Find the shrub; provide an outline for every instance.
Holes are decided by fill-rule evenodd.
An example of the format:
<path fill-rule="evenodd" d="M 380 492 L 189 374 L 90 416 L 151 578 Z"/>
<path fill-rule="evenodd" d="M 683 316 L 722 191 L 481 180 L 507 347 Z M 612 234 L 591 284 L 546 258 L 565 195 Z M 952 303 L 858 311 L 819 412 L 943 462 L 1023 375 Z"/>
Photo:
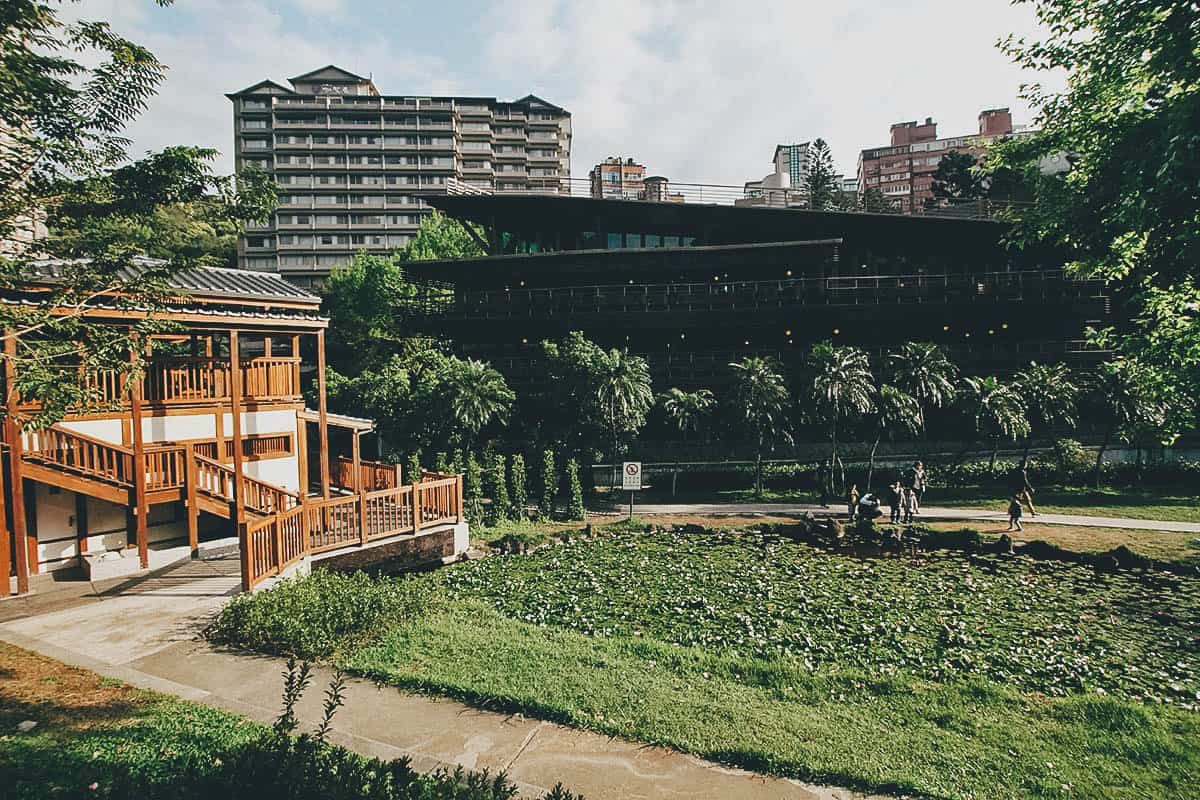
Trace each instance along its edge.
<path fill-rule="evenodd" d="M 477 524 L 482 521 L 482 505 L 483 489 L 482 470 L 474 453 L 468 453 L 465 458 L 464 481 L 464 502 L 468 519 Z"/>
<path fill-rule="evenodd" d="M 549 518 L 553 516 L 558 485 L 553 450 L 547 449 L 543 451 L 541 478 L 541 496 L 539 504 L 539 512 L 542 517 Z"/>
<path fill-rule="evenodd" d="M 361 572 L 345 574 L 319 569 L 306 578 L 283 580 L 267 591 L 236 596 L 226 605 L 206 633 L 214 641 L 267 652 L 313 659 L 330 657 L 346 639 L 368 634 L 382 623 L 412 618 L 422 613 L 429 598 L 429 589 L 421 582 L 373 578 Z"/>
<path fill-rule="evenodd" d="M 1077 479 L 1090 473 L 1094 466 L 1095 457 L 1081 443 L 1073 439 L 1065 438 L 1056 440 L 1053 445 L 1051 458 L 1062 476 L 1072 479 Z"/>
<path fill-rule="evenodd" d="M 527 478 L 526 474 L 525 459 L 521 454 L 516 454 L 512 457 L 510 469 L 510 493 L 512 508 L 512 517 L 517 520 L 525 519 L 526 515 L 526 510 L 528 503 Z"/>
<path fill-rule="evenodd" d="M 582 488 L 579 477 L 578 465 L 574 459 L 570 459 L 566 462 L 565 471 L 565 479 L 567 483 L 569 496 L 567 510 L 567 517 L 572 520 L 584 520 L 586 516 L 583 498 Z"/>
<path fill-rule="evenodd" d="M 494 525 L 509 518 L 511 509 L 507 488 L 506 467 L 506 458 L 501 454 L 495 454 L 489 463 L 486 490 L 492 501 L 486 510 L 485 519 L 487 525 Z"/>
<path fill-rule="evenodd" d="M 421 454 L 420 448 L 410 453 L 405 465 L 405 480 L 410 483 L 420 480 L 422 475 Z"/>
<path fill-rule="evenodd" d="M 449 455 L 444 452 L 440 451 L 435 454 L 434 470 L 439 473 L 446 474 L 452 472 Z"/>

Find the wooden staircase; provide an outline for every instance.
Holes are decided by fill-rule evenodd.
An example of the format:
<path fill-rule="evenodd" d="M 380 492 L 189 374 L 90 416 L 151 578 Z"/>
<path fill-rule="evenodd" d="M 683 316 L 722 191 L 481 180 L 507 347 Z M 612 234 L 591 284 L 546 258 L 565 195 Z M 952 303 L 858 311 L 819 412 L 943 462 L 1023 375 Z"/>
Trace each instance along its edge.
<path fill-rule="evenodd" d="M 23 432 L 23 471 L 26 478 L 122 505 L 134 505 L 134 450 L 55 425 L 49 428 Z M 146 475 L 147 504 L 189 500 L 188 484 L 193 483 L 198 509 L 229 519 L 234 498 L 234 473 L 232 468 L 194 452 L 190 447 L 168 443 L 159 443 L 145 447 L 143 468 Z M 260 516 L 272 515 L 299 505 L 301 496 L 290 490 L 243 474 L 242 489 L 243 501 L 249 514 Z"/>

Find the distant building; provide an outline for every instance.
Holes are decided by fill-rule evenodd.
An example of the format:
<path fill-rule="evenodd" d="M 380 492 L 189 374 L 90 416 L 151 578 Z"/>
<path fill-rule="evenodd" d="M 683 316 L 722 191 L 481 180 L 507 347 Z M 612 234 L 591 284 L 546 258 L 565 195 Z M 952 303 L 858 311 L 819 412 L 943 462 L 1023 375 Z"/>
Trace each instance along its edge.
<path fill-rule="evenodd" d="M 931 187 L 933 175 L 943 155 L 951 151 L 965 152 L 979 158 L 985 153 L 991 141 L 1021 133 L 1013 124 L 1009 108 L 987 109 L 979 113 L 977 134 L 938 139 L 936 122 L 928 116 L 922 124 L 915 121 L 896 123 L 891 126 L 891 144 L 886 147 L 866 149 L 861 152 L 858 165 L 857 192 L 877 189 L 900 213 L 921 213 L 933 195 Z"/>
<path fill-rule="evenodd" d="M 37 242 L 45 239 L 49 235 L 45 224 L 47 217 L 45 210 L 31 201 L 25 209 L 15 214 L 0 230 L 0 257 L 14 258 L 23 255 L 29 255 L 32 248 L 36 253 Z M 15 163 L 25 147 L 19 143 L 19 138 L 12 133 L 13 128 L 6 128 L 0 122 L 0 158 Z M 4 203 L 7 208 L 9 204 L 20 205 L 24 199 L 21 183 L 13 186 L 4 187 Z"/>
<path fill-rule="evenodd" d="M 591 169 L 589 174 L 590 184 L 590 195 L 595 198 L 620 199 L 644 199 L 645 185 L 645 166 L 636 162 L 631 158 L 609 157 Z"/>
<path fill-rule="evenodd" d="M 675 202 L 680 203 L 685 202 L 685 196 L 681 193 L 675 193 L 671 191 L 668 178 L 662 176 L 647 176 L 644 181 L 644 199 L 657 202 Z"/>
<path fill-rule="evenodd" d="M 274 175 L 280 189 L 277 211 L 269 222 L 249 228 L 239 243 L 239 267 L 279 272 L 303 286 L 316 282 L 360 251 L 389 253 L 408 244 L 428 211 L 427 196 L 444 193 L 452 180 L 482 191 L 501 193 L 565 193 L 570 175 L 571 113 L 532 94 L 511 102 L 489 97 L 437 97 L 381 94 L 373 80 L 331 65 L 291 78 L 290 88 L 266 79 L 232 95 L 236 167 L 257 166 Z"/>
<path fill-rule="evenodd" d="M 773 158 L 774 171 L 759 180 L 746 182 L 744 186 L 744 197 L 734 202 L 739 206 L 773 206 L 778 207 L 807 206 L 807 186 L 808 162 L 810 142 L 777 145 Z"/>

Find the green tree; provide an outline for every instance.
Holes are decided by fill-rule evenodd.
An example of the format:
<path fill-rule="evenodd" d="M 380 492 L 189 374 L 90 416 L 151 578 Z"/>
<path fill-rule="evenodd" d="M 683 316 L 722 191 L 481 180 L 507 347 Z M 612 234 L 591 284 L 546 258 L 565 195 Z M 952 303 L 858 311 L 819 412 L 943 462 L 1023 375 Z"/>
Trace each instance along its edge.
<path fill-rule="evenodd" d="M 857 210 L 866 213 L 892 213 L 896 210 L 889 202 L 878 187 L 864 187 L 859 196 Z"/>
<path fill-rule="evenodd" d="M 605 413 L 597 391 L 606 357 L 605 351 L 578 331 L 570 333 L 559 342 L 542 342 L 542 380 L 538 382 L 544 389 L 531 399 L 530 417 L 540 422 L 542 439 L 557 443 L 568 453 L 581 455 L 588 463 L 600 452 L 607 434 Z"/>
<path fill-rule="evenodd" d="M 479 257 L 487 254 L 481 244 L 482 234 L 477 226 L 469 226 L 436 211 L 423 218 L 417 234 L 397 255 L 400 262 L 468 258 Z"/>
<path fill-rule="evenodd" d="M 1033 365 L 1017 373 L 1015 377 L 1016 389 L 1024 401 L 1031 432 L 1026 436 L 1024 456 L 1028 458 L 1033 436 L 1037 434 L 1048 435 L 1057 427 L 1073 427 L 1076 423 L 1077 404 L 1079 389 L 1069 368 L 1065 364 Z"/>
<path fill-rule="evenodd" d="M 421 459 L 423 454 L 419 448 L 410 452 L 405 467 L 405 480 L 410 483 L 421 480 L 423 472 Z"/>
<path fill-rule="evenodd" d="M 843 420 L 850 422 L 870 412 L 873 406 L 874 379 L 866 352 L 856 347 L 836 346 L 826 342 L 815 345 L 808 357 L 808 367 L 810 374 L 809 395 L 815 406 L 816 415 L 828 425 L 831 452 L 829 476 L 831 494 L 834 471 L 842 464 L 838 452 L 839 426 Z"/>
<path fill-rule="evenodd" d="M 582 488 L 579 475 L 579 467 L 575 459 L 568 459 L 565 466 L 565 479 L 568 489 L 567 518 L 573 520 L 586 520 L 586 512 L 583 499 Z"/>
<path fill-rule="evenodd" d="M 994 145 L 988 170 L 1018 174 L 1031 201 L 1021 212 L 1012 240 L 1024 248 L 1050 246 L 1063 253 L 1074 275 L 1107 279 L 1124 301 L 1125 311 L 1099 341 L 1156 370 L 1178 403 L 1171 413 L 1171 427 L 1195 423 L 1195 397 L 1200 396 L 1200 235 L 1200 185 L 1195 168 L 1200 162 L 1200 35 L 1200 7 L 1176 0 L 1024 0 L 1035 10 L 1045 34 L 1038 40 L 1009 37 L 1000 46 L 1024 69 L 1066 73 L 1065 90 L 1053 93 L 1038 83 L 1026 88 L 1025 97 L 1037 111 L 1034 133 Z"/>
<path fill-rule="evenodd" d="M 486 524 L 493 526 L 510 517 L 511 511 L 511 504 L 507 489 L 506 460 L 504 455 L 497 453 L 490 460 L 487 471 L 486 480 L 486 491 L 491 497 L 491 502 L 485 515 Z"/>
<path fill-rule="evenodd" d="M 654 401 L 648 362 L 639 356 L 631 355 L 627 351 L 614 348 L 603 356 L 599 362 L 595 390 L 600 407 L 603 411 L 611 442 L 612 474 L 612 486 L 616 486 L 621 444 L 622 440 L 636 435 L 645 424 L 647 414 Z"/>
<path fill-rule="evenodd" d="M 348 266 L 333 270 L 322 288 L 322 306 L 330 321 L 327 343 L 330 362 L 338 364 L 340 372 L 354 376 L 365 370 L 379 369 L 381 365 L 403 351 L 408 337 L 403 325 L 403 307 L 416 300 L 417 288 L 407 280 L 399 258 L 359 252 Z"/>
<path fill-rule="evenodd" d="M 1157 371 L 1136 359 L 1126 357 L 1102 363 L 1089 377 L 1085 393 L 1090 415 L 1104 425 L 1104 437 L 1095 459 L 1094 484 L 1099 486 L 1104 455 L 1114 438 L 1127 442 L 1133 442 L 1151 432 L 1162 438 L 1167 431 L 1169 412 L 1161 376 Z"/>
<path fill-rule="evenodd" d="M 805 188 L 808 196 L 810 210 L 833 210 L 839 198 L 840 188 L 830 148 L 823 139 L 817 138 L 808 149 L 806 168 Z"/>
<path fill-rule="evenodd" d="M 964 379 L 964 387 L 961 395 L 964 408 L 972 420 L 975 434 L 990 440 L 993 447 L 988 471 L 994 471 L 1000 439 L 1006 438 L 1014 442 L 1029 434 L 1030 429 L 1025 402 L 1014 386 L 1001 382 L 996 376 L 982 377 L 968 377 Z"/>
<path fill-rule="evenodd" d="M 464 478 L 464 503 L 468 518 L 472 522 L 477 524 L 483 521 L 482 507 L 483 491 L 483 474 L 477 457 L 474 452 L 467 452 L 465 457 Z"/>
<path fill-rule="evenodd" d="M 896 351 L 888 355 L 887 365 L 891 375 L 891 383 L 915 399 L 919 403 L 920 413 L 918 430 L 926 435 L 928 431 L 928 415 L 930 410 L 946 407 L 955 399 L 958 370 L 941 346 L 926 342 L 907 342 Z"/>
<path fill-rule="evenodd" d="M 933 206 L 978 199 L 985 196 L 983 176 L 975 157 L 970 154 L 952 150 L 942 155 L 935 170 L 930 187 L 934 197 L 929 204 Z"/>
<path fill-rule="evenodd" d="M 528 505 L 528 488 L 525 459 L 522 454 L 514 454 L 511 460 L 510 471 L 510 488 L 509 492 L 514 518 L 520 520 L 525 519 Z"/>
<path fill-rule="evenodd" d="M 725 406 L 732 423 L 751 437 L 755 447 L 755 491 L 757 498 L 762 496 L 762 457 L 765 449 L 772 448 L 778 443 L 792 441 L 788 417 L 790 396 L 784 379 L 773 359 L 749 356 L 729 365 L 734 373 L 734 380 Z"/>
<path fill-rule="evenodd" d="M 894 441 L 898 434 L 916 435 L 920 432 L 922 416 L 920 404 L 915 397 L 894 385 L 883 383 L 877 390 L 873 405 L 873 417 L 875 436 L 870 452 L 866 488 L 869 492 L 872 484 L 876 453 L 881 439 L 885 438 Z"/>
<path fill-rule="evenodd" d="M 558 477 L 555 467 L 554 452 L 550 449 L 545 449 L 543 453 L 541 475 L 541 496 L 539 506 L 539 515 L 547 520 L 553 517 L 555 509 L 555 501 L 558 491 Z"/>
<path fill-rule="evenodd" d="M 714 410 L 715 402 L 712 391 L 705 389 L 689 392 L 673 387 L 662 398 L 661 402 L 666 418 L 680 433 L 685 444 L 689 434 L 698 431 L 701 424 Z M 672 496 L 676 496 L 679 461 L 677 457 L 672 476 Z"/>
<path fill-rule="evenodd" d="M 33 0 L 8 0 L 0 15 L 0 240 L 44 217 L 49 233 L 33 250 L 0 259 L 0 290 L 27 295 L 33 276 L 30 260 L 36 257 L 66 259 L 52 288 L 31 304 L 0 304 L 0 327 L 18 342 L 17 352 L 0 356 L 16 366 L 18 392 L 42 400 L 34 425 L 52 424 L 73 407 L 94 408 L 99 400 L 76 382 L 78 373 L 112 370 L 136 376 L 142 372 L 145 337 L 172 328 L 162 319 L 171 274 L 198 264 L 220 262 L 223 257 L 194 235 L 183 235 L 178 221 L 188 208 L 204 205 L 208 218 L 227 222 L 227 231 L 235 231 L 243 221 L 264 219 L 273 199 L 273 187 L 260 172 L 237 180 L 216 176 L 210 167 L 216 151 L 199 148 L 172 148 L 125 165 L 128 142 L 121 132 L 141 113 L 163 79 L 166 68 L 148 50 L 116 34 L 106 22 L 86 19 L 65 23 L 55 5 Z M 85 306 L 99 302 L 149 310 L 146 320 L 129 328 L 108 326 L 82 314 Z M 133 261 L 148 252 L 166 258 L 162 263 Z"/>
<path fill-rule="evenodd" d="M 436 386 L 431 394 L 439 397 L 448 409 L 451 429 L 461 440 L 464 449 L 470 449 L 480 431 L 492 424 L 503 421 L 508 416 L 516 396 L 499 372 L 484 362 L 473 359 L 462 360 L 452 357 L 445 360 L 442 370 L 436 378 Z"/>

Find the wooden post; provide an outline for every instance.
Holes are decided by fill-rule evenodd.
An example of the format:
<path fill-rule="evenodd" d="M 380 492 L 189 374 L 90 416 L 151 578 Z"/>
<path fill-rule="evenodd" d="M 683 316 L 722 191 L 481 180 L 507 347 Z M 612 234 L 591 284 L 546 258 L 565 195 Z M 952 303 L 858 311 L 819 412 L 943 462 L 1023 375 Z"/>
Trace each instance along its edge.
<path fill-rule="evenodd" d="M 231 384 L 230 388 L 231 406 L 231 433 L 233 453 L 233 501 L 231 515 L 239 542 L 240 562 L 243 591 L 251 591 L 251 566 L 253 562 L 252 544 L 244 519 L 243 454 L 241 409 L 242 389 L 239 334 L 238 330 L 234 329 L 229 332 L 229 351 Z"/>
<path fill-rule="evenodd" d="M 199 514 L 197 492 L 197 484 L 198 478 L 194 444 L 188 443 L 185 449 L 185 471 L 184 486 L 188 520 L 188 537 L 189 547 L 192 558 L 196 558 L 198 554 L 198 524 Z"/>
<path fill-rule="evenodd" d="M 88 531 L 89 525 L 88 518 L 87 495 L 77 491 L 75 495 L 76 515 L 77 554 L 82 565 L 82 556 L 87 552 L 88 544 Z"/>
<path fill-rule="evenodd" d="M 456 476 L 455 488 L 456 502 L 456 522 L 461 523 L 465 520 L 463 498 L 463 477 L 461 473 Z"/>
<path fill-rule="evenodd" d="M 240 356 L 239 331 L 235 329 L 230 331 L 231 403 L 232 462 L 234 477 L 233 495 L 234 499 L 234 521 L 239 524 L 244 521 L 245 503 L 243 480 L 244 461 L 242 427 L 242 382 Z"/>
<path fill-rule="evenodd" d="M 419 499 L 419 483 L 415 481 L 411 483 L 412 491 L 412 501 L 414 536 L 418 533 L 421 526 L 421 509 Z"/>
<path fill-rule="evenodd" d="M 307 443 L 307 422 L 297 416 L 296 449 L 299 481 L 298 485 L 302 504 L 307 505 L 309 492 L 309 473 Z"/>
<path fill-rule="evenodd" d="M 141 379 L 133 380 L 131 375 L 130 386 L 131 408 L 131 433 L 134 454 L 133 458 L 134 500 L 133 504 L 135 531 L 140 567 L 145 570 L 149 567 L 148 550 L 148 507 L 146 493 L 146 465 L 143 423 L 143 388 Z M 131 366 L 136 368 L 138 357 L 137 348 L 131 348 L 129 356 Z"/>
<path fill-rule="evenodd" d="M 13 567 L 11 544 L 12 533 L 7 524 L 6 503 L 5 497 L 12 492 L 4 483 L 4 472 L 2 464 L 0 464 L 0 582 L 0 597 L 9 595 L 11 591 L 11 574 Z M 0 431 L 0 439 L 7 441 L 7 428 L 5 424 L 4 431 Z"/>
<path fill-rule="evenodd" d="M 353 474 L 352 481 L 353 489 L 358 497 L 360 532 L 360 544 L 366 546 L 368 538 L 367 506 L 362 475 L 360 451 L 360 436 L 358 430 L 351 430 L 352 444 L 352 466 Z"/>
<path fill-rule="evenodd" d="M 317 345 L 318 417 L 320 449 L 320 465 L 322 497 L 327 500 L 330 496 L 330 479 L 329 448 L 326 395 L 326 368 L 325 335 L 324 329 L 317 332 Z"/>

